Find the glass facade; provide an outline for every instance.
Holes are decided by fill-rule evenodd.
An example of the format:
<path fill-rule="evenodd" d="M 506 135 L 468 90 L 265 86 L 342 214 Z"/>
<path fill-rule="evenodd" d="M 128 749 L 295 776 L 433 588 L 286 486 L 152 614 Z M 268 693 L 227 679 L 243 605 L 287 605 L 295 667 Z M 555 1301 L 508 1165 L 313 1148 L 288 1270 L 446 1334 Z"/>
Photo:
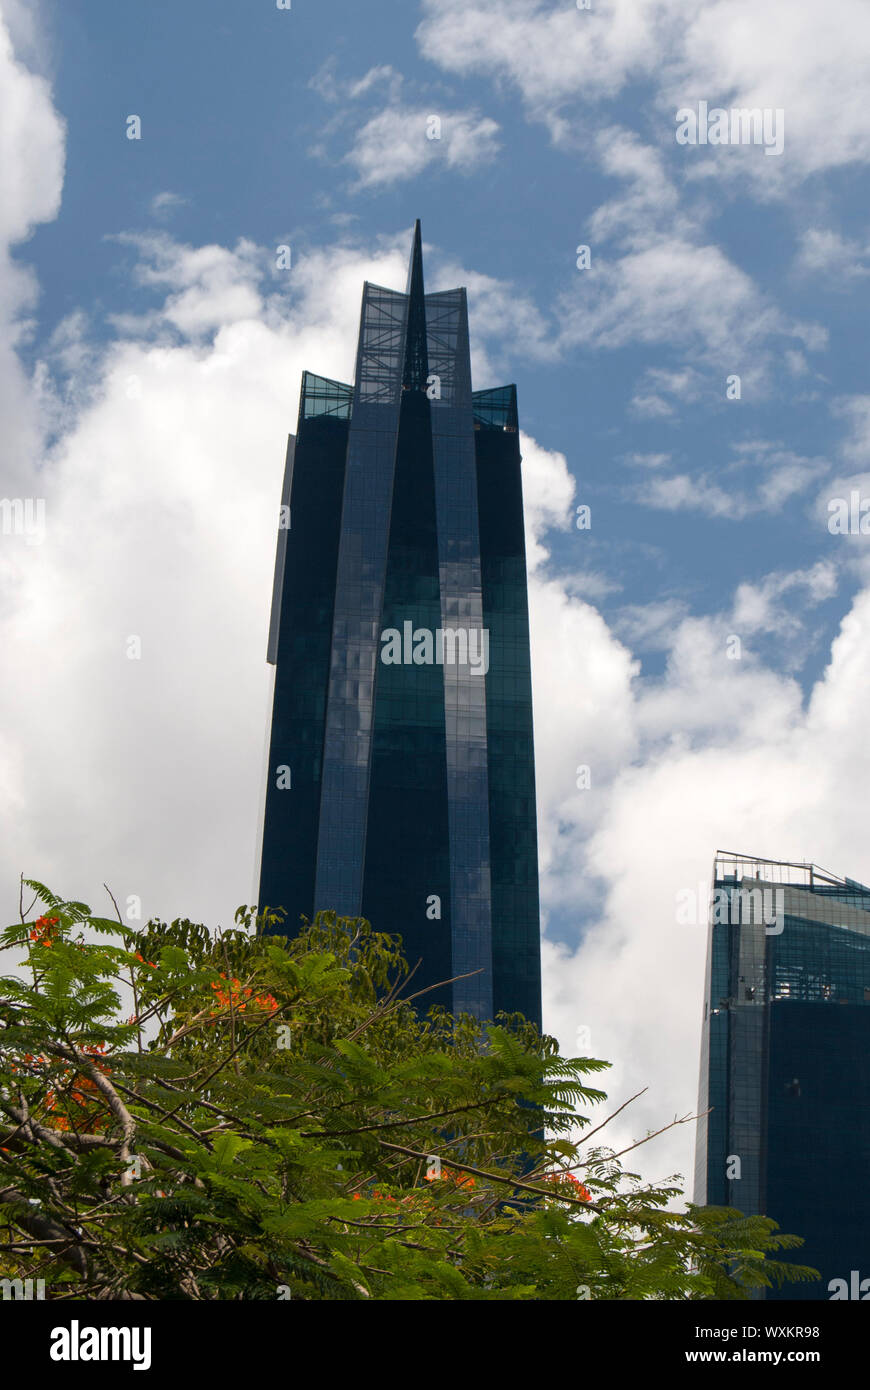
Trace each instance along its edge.
<path fill-rule="evenodd" d="M 718 855 L 714 874 L 702 1038 L 695 1200 L 700 1204 L 721 1205 L 772 1217 L 784 1231 L 804 1237 L 805 1244 L 790 1257 L 820 1270 L 821 1281 L 766 1291 L 772 1299 L 827 1299 L 833 1291 L 870 1278 L 870 1196 L 864 1176 L 870 1164 L 870 889 L 848 879 L 838 879 L 814 867 Z"/>
<path fill-rule="evenodd" d="M 282 501 L 293 523 L 279 534 L 269 651 L 276 673 L 260 879 L 260 907 L 284 908 L 288 932 L 321 907 L 371 920 L 377 929 L 399 934 L 415 971 L 414 990 L 452 981 L 424 998 L 482 1018 L 517 1010 L 540 1024 L 540 965 L 537 845 L 525 553 L 515 387 L 472 392 L 466 294 L 462 289 L 425 295 L 418 223 L 405 294 L 365 284 L 354 386 L 304 374 L 296 440 L 291 440 Z"/>

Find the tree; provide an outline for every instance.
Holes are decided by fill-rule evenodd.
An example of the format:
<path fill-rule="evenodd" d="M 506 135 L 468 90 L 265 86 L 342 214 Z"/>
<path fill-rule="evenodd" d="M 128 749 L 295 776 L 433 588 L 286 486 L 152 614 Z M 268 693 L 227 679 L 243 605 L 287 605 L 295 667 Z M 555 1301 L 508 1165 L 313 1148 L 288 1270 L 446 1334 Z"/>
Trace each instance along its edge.
<path fill-rule="evenodd" d="M 28 881 L 44 911 L 5 930 L 0 949 L 25 948 L 27 969 L 0 978 L 0 1275 L 45 1280 L 48 1298 L 209 1299 L 740 1299 L 752 1285 L 815 1277 L 815 1272 L 774 1258 L 801 1243 L 768 1220 L 725 1209 L 673 1208 L 680 1184 L 645 1185 L 610 1151 L 588 1143 L 602 1129 L 584 1112 L 607 1098 L 589 1083 L 608 1063 L 559 1055 L 556 1043 L 519 1016 L 502 1016 L 492 1025 L 426 1008 L 395 940 L 367 924 L 322 913 L 293 940 L 272 933 L 277 917 L 239 908 L 234 928 L 215 935 L 191 921 L 155 922 L 138 933 Z"/>

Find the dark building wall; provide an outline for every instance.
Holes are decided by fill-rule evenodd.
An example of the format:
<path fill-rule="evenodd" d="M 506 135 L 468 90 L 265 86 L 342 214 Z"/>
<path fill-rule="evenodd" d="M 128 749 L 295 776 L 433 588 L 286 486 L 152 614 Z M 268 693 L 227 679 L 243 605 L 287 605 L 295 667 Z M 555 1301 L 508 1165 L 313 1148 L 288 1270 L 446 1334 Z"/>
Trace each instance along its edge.
<path fill-rule="evenodd" d="M 348 430 L 348 421 L 327 416 L 305 420 L 303 396 L 292 470 L 290 528 L 286 537 L 277 638 L 275 688 L 268 768 L 259 905 L 285 909 L 287 929 L 298 930 L 300 915 L 312 916 L 320 802 L 324 730 L 331 651 L 334 596 Z M 290 767 L 291 789 L 278 788 L 277 768 Z"/>
<path fill-rule="evenodd" d="M 699 1094 L 700 1121 L 696 1153 L 695 1202 L 768 1215 L 786 1232 L 804 1237 L 804 1245 L 782 1257 L 819 1269 L 820 1281 L 768 1289 L 763 1297 L 773 1300 L 816 1300 L 830 1298 L 829 1283 L 836 1278 L 849 1282 L 852 1269 L 870 1279 L 870 1196 L 865 1179 L 870 1163 L 870 934 L 870 892 L 785 885 L 782 930 L 769 932 L 761 925 L 740 920 L 718 922 L 710 928 Z M 727 1178 L 728 1162 L 735 1157 L 740 1159 L 740 1178 Z M 719 880 L 714 887 L 734 889 L 734 883 Z"/>
<path fill-rule="evenodd" d="M 728 926 L 720 925 L 711 929 L 708 941 L 705 1006 L 702 1033 L 698 1112 L 699 1116 L 695 1171 L 694 1200 L 698 1205 L 728 1205 L 725 1157 L 728 1153 L 730 1022 L 729 996 L 731 991 L 729 961 L 730 951 L 730 935 Z"/>
<path fill-rule="evenodd" d="M 486 694 L 492 908 L 494 1008 L 516 1009 L 540 1024 L 541 996 L 537 833 L 527 584 L 519 436 L 515 426 L 479 422 L 475 433 L 484 625 L 490 631 L 490 666 Z"/>
<path fill-rule="evenodd" d="M 417 968 L 412 981 L 415 992 L 452 977 L 451 920 L 451 873 L 449 850 L 443 669 L 435 665 L 386 665 L 379 661 L 375 679 L 375 701 L 362 914 L 382 929 L 401 934 L 408 963 Z M 395 628 L 401 633 L 406 620 L 419 628 L 437 629 L 440 623 L 440 593 L 434 474 L 429 405 L 424 393 L 406 392 L 401 407 L 381 629 Z M 425 1003 L 452 1006 L 452 991 L 448 988 L 426 994 Z M 433 895 L 438 897 L 441 917 L 427 916 L 427 900 Z"/>
<path fill-rule="evenodd" d="M 445 665 L 443 669 L 451 878 L 451 897 L 454 1007 L 483 1019 L 493 1017 L 492 912 L 486 710 L 486 676 L 465 664 Z M 460 627 L 483 634 L 484 626 L 474 429 L 474 400 L 472 395 L 466 293 L 461 289 L 425 296 L 428 366 L 439 386 L 431 407 L 441 594 L 441 622 L 445 629 Z"/>
<path fill-rule="evenodd" d="M 344 916 L 357 917 L 362 907 L 376 675 L 381 647 L 380 641 L 408 309 L 407 296 L 366 283 L 364 290 L 341 516 L 326 721 L 315 892 L 315 909 L 332 909 Z"/>
<path fill-rule="evenodd" d="M 775 1298 L 814 1299 L 829 1297 L 828 1284 L 834 1277 L 849 1281 L 851 1269 L 870 1279 L 870 1074 L 870 1007 L 778 999 L 771 1007 L 765 1213 L 777 1221 L 783 1230 L 804 1236 L 806 1244 L 790 1257 L 821 1270 L 822 1284 L 786 1286 Z"/>

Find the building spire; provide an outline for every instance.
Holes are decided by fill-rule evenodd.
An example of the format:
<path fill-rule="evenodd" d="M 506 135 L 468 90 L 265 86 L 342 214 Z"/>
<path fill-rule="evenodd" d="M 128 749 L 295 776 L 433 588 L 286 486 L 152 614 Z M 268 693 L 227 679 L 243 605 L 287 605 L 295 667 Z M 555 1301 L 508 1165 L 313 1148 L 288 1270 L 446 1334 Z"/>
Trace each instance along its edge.
<path fill-rule="evenodd" d="M 410 259 L 406 292 L 409 298 L 403 377 L 403 390 L 426 391 L 428 371 L 428 360 L 426 334 L 425 298 L 423 274 L 421 224 L 418 218 L 415 224 L 413 243 Z"/>

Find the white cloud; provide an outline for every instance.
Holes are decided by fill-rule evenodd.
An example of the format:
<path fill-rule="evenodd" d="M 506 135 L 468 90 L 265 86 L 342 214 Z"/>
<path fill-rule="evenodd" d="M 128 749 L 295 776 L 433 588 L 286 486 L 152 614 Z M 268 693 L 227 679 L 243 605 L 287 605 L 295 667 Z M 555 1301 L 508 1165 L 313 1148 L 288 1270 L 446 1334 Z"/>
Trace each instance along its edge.
<path fill-rule="evenodd" d="M 390 65 L 374 65 L 361 79 L 340 79 L 337 74 L 337 59 L 331 55 L 310 81 L 308 85 L 324 99 L 333 103 L 356 99 L 361 96 L 380 86 L 386 86 L 392 100 L 397 101 L 404 81 L 403 76 Z"/>
<path fill-rule="evenodd" d="M 688 604 L 682 599 L 668 598 L 643 604 L 630 604 L 623 607 L 618 613 L 614 623 L 614 629 L 620 639 L 630 646 L 650 649 L 669 650 L 674 640 L 674 635 L 680 624 L 688 615 Z"/>
<path fill-rule="evenodd" d="M 773 0 L 760 5 L 753 0 L 715 0 L 695 9 L 673 63 L 666 65 L 662 87 L 677 108 L 708 95 L 720 105 L 784 109 L 785 115 L 785 151 L 781 157 L 742 160 L 743 167 L 761 178 L 792 181 L 822 170 L 870 161 L 870 129 L 863 113 L 866 103 L 866 53 L 870 38 L 870 12 L 862 0 L 830 0 L 823 7 Z M 726 148 L 717 168 L 724 170 L 735 164 Z M 740 150 L 739 154 L 760 155 L 760 150 Z"/>
<path fill-rule="evenodd" d="M 0 178 L 0 241 L 9 244 L 25 239 L 37 224 L 53 218 L 58 212 L 64 161 L 64 127 L 52 104 L 50 89 L 45 79 L 27 70 L 16 60 L 8 33 L 0 23 Z"/>
<path fill-rule="evenodd" d="M 661 149 L 643 143 L 635 134 L 615 125 L 600 129 L 593 146 L 603 172 L 623 182 L 623 187 L 591 213 L 585 225 L 592 259 L 561 297 L 562 343 L 618 349 L 632 343 L 668 344 L 691 360 L 676 368 L 651 368 L 632 394 L 631 411 L 641 417 L 666 418 L 674 413 L 673 395 L 687 399 L 700 393 L 697 364 L 716 365 L 721 373 L 739 373 L 748 391 L 759 393 L 766 389 L 775 341 L 785 337 L 794 367 L 797 348 L 820 348 L 827 340 L 820 327 L 795 322 L 779 311 L 722 249 L 705 239 L 704 225 L 715 205 L 696 194 L 690 207 L 668 175 Z"/>
<path fill-rule="evenodd" d="M 557 358 L 559 350 L 556 335 L 529 295 L 513 283 L 465 268 L 452 259 L 430 254 L 424 246 L 426 261 L 426 290 L 433 291 L 464 285 L 467 289 L 472 350 L 472 372 L 476 390 L 501 384 L 503 373 L 510 370 L 510 362 L 519 348 L 525 359 L 548 361 Z"/>
<path fill-rule="evenodd" d="M 834 406 L 834 414 L 847 422 L 847 434 L 842 444 L 842 453 L 844 458 L 857 463 L 870 463 L 870 394 L 839 397 Z"/>
<path fill-rule="evenodd" d="M 482 72 L 517 84 L 536 119 L 545 121 L 556 135 L 564 134 L 563 107 L 582 98 L 594 102 L 616 95 L 631 76 L 641 76 L 656 67 L 669 26 L 669 14 L 677 10 L 673 0 L 615 0 L 606 8 L 580 11 L 575 7 L 547 5 L 529 0 L 423 0 L 424 18 L 416 33 L 423 55 L 450 71 L 466 75 Z"/>
<path fill-rule="evenodd" d="M 541 567 L 551 555 L 542 542 L 542 537 L 550 530 L 569 530 L 572 524 L 572 505 L 576 485 L 562 453 L 546 450 L 527 434 L 520 432 L 524 502 L 525 536 L 528 568 L 530 572 Z"/>
<path fill-rule="evenodd" d="M 755 584 L 745 581 L 739 584 L 736 590 L 730 626 L 740 635 L 767 633 L 776 634 L 780 639 L 791 640 L 803 631 L 803 613 L 786 612 L 780 601 L 786 593 L 796 590 L 800 591 L 804 606 L 809 607 L 834 597 L 838 587 L 836 566 L 829 560 L 820 560 L 807 569 L 766 575 L 761 583 Z"/>
<path fill-rule="evenodd" d="M 424 169 L 440 165 L 467 175 L 493 159 L 499 150 L 498 123 L 474 110 L 444 110 L 439 99 L 428 106 L 401 99 L 405 82 L 402 74 L 388 64 L 374 66 L 358 79 L 340 78 L 334 56 L 327 60 L 308 85 L 326 101 L 338 108 L 335 116 L 323 127 L 323 135 L 310 152 L 324 159 L 328 158 L 328 137 L 353 130 L 353 139 L 342 161 L 354 169 L 357 177 L 350 191 L 386 186 L 419 175 Z M 351 104 L 373 96 L 385 88 L 386 106 L 365 118 Z"/>
<path fill-rule="evenodd" d="M 170 288 L 174 291 L 161 306 L 158 319 L 189 337 L 197 337 L 238 321 L 257 318 L 264 307 L 258 286 L 264 270 L 264 252 L 249 241 L 242 239 L 232 251 L 215 244 L 194 248 L 182 245 L 163 234 L 142 235 L 122 234 L 116 239 L 133 246 L 139 252 L 134 274 L 139 283 L 157 289 Z M 157 320 L 146 318 L 142 326 L 152 332 Z M 133 320 L 125 319 L 124 326 L 135 327 Z"/>
<path fill-rule="evenodd" d="M 25 316 L 33 310 L 39 293 L 34 275 L 10 254 L 13 246 L 29 237 L 36 225 L 55 216 L 59 208 L 64 162 L 64 124 L 53 108 L 48 81 L 25 68 L 15 57 L 8 32 L 2 21 L 6 8 L 0 11 L 0 415 L 4 422 L 3 457 L 3 488 L 13 494 L 23 494 L 30 461 L 38 453 L 44 427 L 42 390 L 29 388 L 16 349 L 30 329 Z M 17 26 L 31 32 L 26 15 L 17 4 L 13 9 Z"/>
<path fill-rule="evenodd" d="M 802 493 L 829 470 L 829 465 L 824 459 L 806 458 L 762 440 L 732 445 L 733 459 L 715 470 L 705 469 L 697 473 L 655 474 L 630 487 L 629 494 L 633 501 L 657 509 L 669 511 L 696 511 L 710 517 L 721 517 L 739 521 L 753 515 L 778 512 L 789 499 Z M 742 470 L 751 470 L 754 482 L 749 488 L 727 480 Z"/>
<path fill-rule="evenodd" d="M 629 247 L 637 249 L 648 245 L 652 238 L 690 235 L 700 223 L 699 209 L 690 216 L 681 205 L 680 193 L 667 174 L 662 151 L 645 143 L 633 132 L 614 126 L 601 130 L 596 139 L 596 150 L 600 166 L 607 175 L 625 180 L 628 187 L 611 200 L 600 205 L 588 219 L 589 234 L 596 242 L 615 239 Z"/>
<path fill-rule="evenodd" d="M 673 404 L 655 392 L 641 390 L 636 391 L 629 404 L 630 414 L 640 419 L 667 419 L 675 414 Z"/>
<path fill-rule="evenodd" d="M 494 158 L 499 146 L 497 138 L 499 127 L 496 122 L 473 111 L 435 111 L 422 107 L 395 105 L 387 108 L 367 121 L 358 132 L 344 160 L 356 171 L 356 189 L 387 185 L 415 176 L 428 166 L 440 163 L 467 175 Z M 426 132 L 438 131 L 437 139 Z M 432 125 L 433 118 L 441 124 Z"/>
<path fill-rule="evenodd" d="M 627 456 L 626 461 L 633 465 L 645 468 L 657 469 L 663 467 L 669 463 L 671 459 L 671 455 L 667 453 L 645 453 L 635 452 Z"/>
<path fill-rule="evenodd" d="M 149 205 L 151 214 L 160 221 L 169 218 L 174 211 L 187 204 L 189 200 L 182 196 L 171 191 L 163 191 L 154 196 Z"/>
<path fill-rule="evenodd" d="M 668 477 L 655 477 L 632 489 L 632 499 L 643 505 L 667 511 L 688 510 L 697 510 L 712 516 L 734 516 L 734 497 L 709 478 L 697 478 L 687 474 L 675 474 Z"/>
<path fill-rule="evenodd" d="M 672 345 L 688 358 L 718 367 L 725 392 L 724 373 L 740 373 L 745 389 L 762 385 L 769 366 L 770 339 L 782 336 L 816 347 L 824 340 L 820 331 L 789 321 L 756 287 L 751 279 L 717 247 L 664 238 L 613 261 L 599 258 L 590 269 L 579 272 L 577 288 L 562 295 L 563 342 L 613 350 L 635 343 Z M 638 403 L 659 395 L 642 391 Z"/>
<path fill-rule="evenodd" d="M 803 230 L 795 264 L 800 271 L 811 276 L 823 276 L 827 280 L 838 280 L 845 290 L 853 280 L 866 277 L 870 272 L 870 246 L 845 237 L 833 229 L 814 227 Z"/>
<path fill-rule="evenodd" d="M 711 106 L 777 108 L 785 110 L 785 152 L 779 158 L 764 158 L 759 148 L 729 147 L 685 148 L 684 168 L 714 170 L 718 176 L 747 175 L 764 184 L 787 184 L 823 169 L 870 161 L 870 130 L 864 116 L 866 101 L 866 53 L 870 39 L 870 12 L 863 0 L 832 0 L 822 8 L 785 0 L 712 0 L 688 10 L 683 0 L 616 0 L 587 11 L 568 5 L 533 0 L 423 0 L 424 18 L 416 33 L 422 54 L 448 71 L 467 76 L 481 73 L 516 85 L 534 119 L 545 122 L 557 140 L 572 138 L 571 108 L 616 97 L 635 81 L 654 83 L 657 133 L 663 143 L 674 145 L 676 110 L 706 99 Z"/>

